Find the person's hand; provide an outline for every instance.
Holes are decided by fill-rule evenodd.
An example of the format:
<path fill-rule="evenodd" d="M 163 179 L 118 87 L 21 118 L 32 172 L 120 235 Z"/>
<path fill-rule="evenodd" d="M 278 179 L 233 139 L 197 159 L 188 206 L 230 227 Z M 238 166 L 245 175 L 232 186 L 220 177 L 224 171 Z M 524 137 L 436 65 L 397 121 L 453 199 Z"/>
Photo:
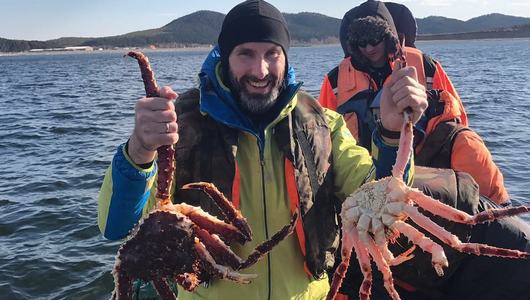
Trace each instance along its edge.
<path fill-rule="evenodd" d="M 130 138 L 128 152 L 131 159 L 137 164 L 144 164 L 153 161 L 156 155 L 156 149 L 161 146 L 175 144 L 178 140 L 178 133 L 177 118 L 173 101 L 179 96 L 170 87 L 165 86 L 160 89 L 160 97 L 145 97 L 138 100 L 135 107 L 135 125 L 133 133 Z"/>
<path fill-rule="evenodd" d="M 384 128 L 390 131 L 400 131 L 404 121 L 403 111 L 410 110 L 413 124 L 418 121 L 428 105 L 426 92 L 424 86 L 417 81 L 417 75 L 415 67 L 405 67 L 393 72 L 389 80 L 385 84 L 382 91 L 380 112 L 381 114 L 381 121 Z"/>

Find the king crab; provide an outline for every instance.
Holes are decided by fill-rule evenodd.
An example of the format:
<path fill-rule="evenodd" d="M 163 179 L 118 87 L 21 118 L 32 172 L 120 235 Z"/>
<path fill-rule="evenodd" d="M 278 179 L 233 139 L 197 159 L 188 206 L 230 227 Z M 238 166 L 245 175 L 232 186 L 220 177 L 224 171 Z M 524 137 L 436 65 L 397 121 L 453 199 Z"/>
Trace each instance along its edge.
<path fill-rule="evenodd" d="M 185 185 L 181 189 L 197 189 L 206 193 L 219 207 L 226 221 L 221 220 L 205 212 L 199 207 L 192 206 L 185 203 L 173 204 L 170 198 L 170 189 L 175 168 L 174 158 L 175 148 L 171 145 L 158 148 L 157 167 L 157 207 L 152 211 L 132 230 L 127 239 L 119 248 L 113 271 L 115 286 L 112 296 L 114 300 L 133 299 L 133 280 L 151 281 L 162 299 L 177 299 L 169 285 L 168 280 L 174 280 L 187 291 L 192 291 L 202 282 L 214 278 L 228 279 L 240 283 L 248 283 L 257 276 L 253 274 L 243 274 L 236 272 L 254 264 L 281 241 L 292 233 L 298 218 L 298 212 L 294 213 L 290 222 L 268 240 L 257 246 L 245 261 L 238 256 L 226 245 L 234 242 L 243 243 L 251 240 L 251 230 L 245 219 L 226 197 L 211 183 L 198 182 Z M 147 97 L 159 96 L 155 79 L 146 56 L 139 52 L 130 52 L 126 54 L 138 60 L 141 70 Z"/>
<path fill-rule="evenodd" d="M 408 217 L 416 224 L 456 250 L 464 253 L 511 258 L 530 258 L 530 253 L 510 249 L 500 248 L 478 243 L 462 243 L 459 238 L 438 225 L 419 211 L 418 207 L 454 222 L 473 225 L 501 218 L 530 212 L 530 206 L 521 206 L 487 210 L 474 215 L 470 215 L 423 194 L 419 189 L 409 188 L 403 181 L 404 172 L 412 151 L 413 139 L 412 122 L 409 113 L 405 110 L 396 162 L 392 170 L 392 176 L 364 184 L 344 201 L 341 211 L 342 229 L 342 244 L 341 251 L 342 261 L 336 269 L 327 298 L 328 300 L 335 299 L 347 271 L 353 248 L 355 252 L 364 278 L 360 287 L 359 299 L 370 299 L 372 280 L 371 259 L 373 259 L 378 269 L 383 274 L 384 286 L 393 300 L 401 299 L 394 287 L 390 266 L 395 266 L 413 258 L 411 254 L 417 245 L 424 251 L 432 254 L 432 264 L 438 276 L 443 276 L 443 270 L 449 263 L 442 247 L 405 221 Z M 395 258 L 388 248 L 388 241 L 394 241 L 399 234 L 405 236 L 415 245 Z"/>

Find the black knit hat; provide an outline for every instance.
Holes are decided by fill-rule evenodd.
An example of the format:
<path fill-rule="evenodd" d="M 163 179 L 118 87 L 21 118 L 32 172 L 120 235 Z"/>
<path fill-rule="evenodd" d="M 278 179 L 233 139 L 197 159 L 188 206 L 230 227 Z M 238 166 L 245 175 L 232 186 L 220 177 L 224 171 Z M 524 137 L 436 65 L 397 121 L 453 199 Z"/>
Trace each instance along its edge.
<path fill-rule="evenodd" d="M 241 3 L 236 6 L 228 13 L 224 19 L 218 41 L 223 68 L 227 67 L 228 58 L 233 49 L 240 44 L 248 42 L 271 42 L 281 46 L 286 56 L 290 45 L 290 37 L 286 22 L 283 16 L 279 10 L 267 2 L 260 0 L 250 0 Z"/>

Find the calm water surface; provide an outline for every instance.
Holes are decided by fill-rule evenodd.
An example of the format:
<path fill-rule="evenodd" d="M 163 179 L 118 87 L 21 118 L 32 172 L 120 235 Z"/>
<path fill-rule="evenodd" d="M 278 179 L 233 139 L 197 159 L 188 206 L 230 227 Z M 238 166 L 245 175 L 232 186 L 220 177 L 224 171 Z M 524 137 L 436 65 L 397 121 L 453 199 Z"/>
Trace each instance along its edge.
<path fill-rule="evenodd" d="M 134 101 L 144 94 L 136 62 L 122 58 L 122 52 L 104 53 L 4 56 L 0 58 L 0 157 L 4 165 L 0 178 L 0 299 L 108 299 L 114 284 L 110 273 L 119 242 L 109 242 L 101 237 L 96 224 L 98 189 L 117 145 L 125 141 L 132 129 Z M 530 96 L 530 71 L 526 63 L 530 54 L 530 39 L 477 41 L 421 42 L 417 46 L 441 61 L 460 94 L 468 111 L 472 127 L 482 135 L 504 175 L 507 187 L 515 201 L 530 204 L 529 180 L 530 172 Z M 156 51 L 148 53 L 160 83 L 181 91 L 193 86 L 196 81 L 196 75 L 207 51 Z M 317 95 L 324 74 L 339 62 L 342 52 L 339 46 L 292 48 L 288 60 L 296 69 L 298 78 L 312 94 Z"/>

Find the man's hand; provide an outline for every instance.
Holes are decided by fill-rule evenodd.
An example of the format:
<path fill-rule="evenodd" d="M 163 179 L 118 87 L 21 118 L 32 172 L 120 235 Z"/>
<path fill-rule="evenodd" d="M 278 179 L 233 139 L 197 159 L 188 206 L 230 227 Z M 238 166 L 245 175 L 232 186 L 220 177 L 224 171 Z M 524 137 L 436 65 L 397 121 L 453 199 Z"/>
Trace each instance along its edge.
<path fill-rule="evenodd" d="M 135 125 L 133 133 L 129 141 L 128 152 L 131 159 L 137 164 L 144 164 L 153 161 L 156 155 L 156 149 L 161 146 L 175 144 L 178 140 L 178 131 L 177 118 L 173 101 L 179 96 L 169 86 L 160 88 L 160 97 L 141 98 L 137 102 L 135 108 Z"/>
<path fill-rule="evenodd" d="M 391 131 L 400 131 L 402 125 L 404 121 L 403 112 L 407 109 L 411 109 L 412 122 L 415 123 L 418 121 L 428 105 L 426 92 L 424 86 L 417 81 L 417 76 L 415 67 L 406 67 L 394 71 L 388 81 L 384 85 L 382 94 L 380 111 L 381 113 L 381 121 L 384 128 Z"/>

